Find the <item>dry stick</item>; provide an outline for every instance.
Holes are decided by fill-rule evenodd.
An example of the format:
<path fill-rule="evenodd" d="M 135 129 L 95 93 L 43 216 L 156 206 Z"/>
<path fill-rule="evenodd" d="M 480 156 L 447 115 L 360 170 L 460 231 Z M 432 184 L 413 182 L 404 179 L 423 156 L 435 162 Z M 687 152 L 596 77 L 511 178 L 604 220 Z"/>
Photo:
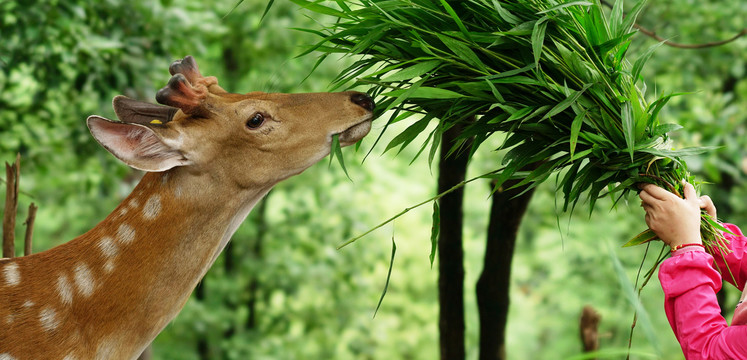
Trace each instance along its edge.
<path fill-rule="evenodd" d="M 16 158 L 15 162 L 12 166 L 6 162 L 6 193 L 5 210 L 3 220 L 3 257 L 10 258 L 15 257 L 14 234 L 18 201 L 18 184 L 20 169 L 20 152 Z"/>
<path fill-rule="evenodd" d="M 24 241 L 24 256 L 32 255 L 32 246 L 33 228 L 35 220 L 38 207 L 32 202 L 29 207 L 27 219 L 24 223 L 26 225 L 26 229 Z"/>

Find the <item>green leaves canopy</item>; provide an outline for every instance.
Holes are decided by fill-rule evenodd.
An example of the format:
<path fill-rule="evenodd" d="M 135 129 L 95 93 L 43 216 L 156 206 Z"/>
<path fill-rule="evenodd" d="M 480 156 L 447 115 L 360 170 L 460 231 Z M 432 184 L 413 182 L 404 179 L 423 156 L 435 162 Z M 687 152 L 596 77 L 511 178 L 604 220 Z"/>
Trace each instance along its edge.
<path fill-rule="evenodd" d="M 645 100 L 645 83 L 638 87 L 641 69 L 657 45 L 653 47 L 631 65 L 626 56 L 636 17 L 645 1 L 638 1 L 624 17 L 621 0 L 616 2 L 608 17 L 598 0 L 568 2 L 524 0 L 510 2 L 491 0 L 446 1 L 442 0 L 379 0 L 335 1 L 337 8 L 325 6 L 320 1 L 292 0 L 312 11 L 337 16 L 339 20 L 322 31 L 308 30 L 323 38 L 306 52 L 322 51 L 322 59 L 331 54 L 359 55 L 360 59 L 342 71 L 335 81 L 336 87 L 370 85 L 380 114 L 394 110 L 386 126 L 411 115 L 423 115 L 426 122 L 436 117 L 439 122 L 418 154 L 430 146 L 433 153 L 442 132 L 461 122 L 467 125 L 460 140 L 474 139 L 470 152 L 476 151 L 494 132 L 505 133 L 506 139 L 499 149 L 507 150 L 502 162 L 489 176 L 497 180 L 496 189 L 513 176 L 523 179 L 517 186 L 528 184 L 533 187 L 558 173 L 558 188 L 564 195 L 563 210 L 573 209 L 584 193 L 588 195 L 592 211 L 597 198 L 610 194 L 620 198 L 635 188 L 637 182 L 654 182 L 681 194 L 680 180 L 688 177 L 685 165 L 679 157 L 702 149 L 673 150 L 666 133 L 675 127 L 660 123 L 658 113 L 673 95 L 661 96 L 650 104 Z M 406 146 L 428 127 L 419 120 L 391 141 L 387 150 L 398 145 Z M 534 171 L 521 171 L 534 163 Z M 567 169 L 562 179 L 558 172 Z"/>

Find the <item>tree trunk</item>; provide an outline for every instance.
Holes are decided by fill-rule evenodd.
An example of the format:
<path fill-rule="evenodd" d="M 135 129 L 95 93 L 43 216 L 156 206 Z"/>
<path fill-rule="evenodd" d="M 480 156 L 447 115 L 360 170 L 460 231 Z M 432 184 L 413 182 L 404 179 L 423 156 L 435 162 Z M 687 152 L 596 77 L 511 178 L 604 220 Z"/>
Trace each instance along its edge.
<path fill-rule="evenodd" d="M 463 298 L 464 278 L 462 239 L 462 214 L 463 190 L 459 189 L 440 198 L 440 229 L 438 241 L 439 276 L 439 294 L 440 310 L 439 315 L 440 349 L 441 359 L 465 359 L 464 339 L 465 326 L 464 321 L 464 302 Z M 461 132 L 462 126 L 457 125 L 443 133 L 440 154 L 438 189 L 439 194 L 446 191 L 464 180 L 468 161 L 468 152 L 456 152 L 446 157 Z"/>
<path fill-rule="evenodd" d="M 505 342 L 506 326 L 509 307 L 509 291 L 512 259 L 519 226 L 533 194 L 533 189 L 518 197 L 514 197 L 526 189 L 526 186 L 508 190 L 503 190 L 514 185 L 517 181 L 507 181 L 500 189 L 493 194 L 488 231 L 483 270 L 477 282 L 476 291 L 479 315 L 480 331 L 480 343 L 479 360 L 506 360 Z"/>

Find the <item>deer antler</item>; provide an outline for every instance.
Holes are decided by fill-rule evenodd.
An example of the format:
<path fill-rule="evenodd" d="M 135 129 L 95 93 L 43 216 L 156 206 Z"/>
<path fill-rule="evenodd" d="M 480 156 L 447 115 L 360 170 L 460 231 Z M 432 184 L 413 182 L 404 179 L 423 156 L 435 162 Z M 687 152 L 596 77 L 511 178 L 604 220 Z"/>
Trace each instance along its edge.
<path fill-rule="evenodd" d="M 156 99 L 159 103 L 179 108 L 186 114 L 193 114 L 205 111 L 202 106 L 203 101 L 207 97 L 211 87 L 215 87 L 214 92 L 219 93 L 226 92 L 217 85 L 217 78 L 213 76 L 205 77 L 200 73 L 196 62 L 192 56 L 186 56 L 184 59 L 173 62 L 169 68 L 169 72 L 173 75 L 165 88 L 160 89 L 156 95 Z"/>

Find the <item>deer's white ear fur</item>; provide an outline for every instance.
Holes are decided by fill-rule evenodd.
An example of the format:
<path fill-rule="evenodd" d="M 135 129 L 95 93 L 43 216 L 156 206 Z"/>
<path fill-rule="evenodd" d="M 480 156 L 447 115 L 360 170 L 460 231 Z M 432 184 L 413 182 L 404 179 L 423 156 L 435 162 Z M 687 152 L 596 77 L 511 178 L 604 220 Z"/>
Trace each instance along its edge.
<path fill-rule="evenodd" d="M 175 147 L 173 141 L 166 141 L 152 129 L 143 125 L 115 122 L 96 115 L 88 117 L 87 124 L 94 138 L 105 148 L 116 157 L 133 168 L 146 171 L 157 172 L 168 170 L 174 167 L 192 164 L 179 149 Z"/>

